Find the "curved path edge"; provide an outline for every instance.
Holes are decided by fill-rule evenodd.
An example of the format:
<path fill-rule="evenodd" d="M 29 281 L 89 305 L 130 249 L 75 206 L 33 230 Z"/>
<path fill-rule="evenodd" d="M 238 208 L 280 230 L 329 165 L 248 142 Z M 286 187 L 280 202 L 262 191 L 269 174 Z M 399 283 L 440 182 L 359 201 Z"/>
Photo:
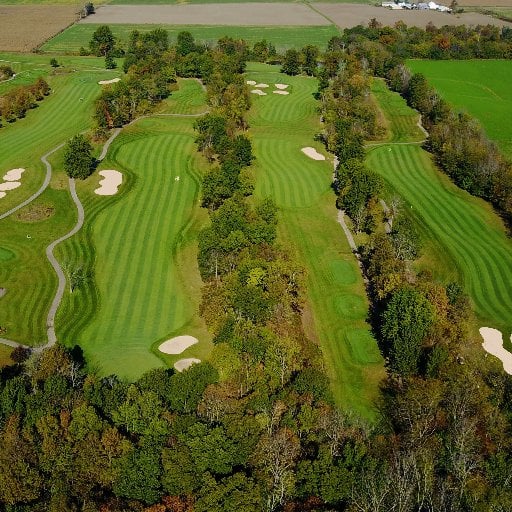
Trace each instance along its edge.
<path fill-rule="evenodd" d="M 38 347 L 38 350 L 42 350 L 55 344 L 57 340 L 54 325 L 56 313 L 63 296 L 66 284 L 66 278 L 62 269 L 53 252 L 57 245 L 71 237 L 79 231 L 83 225 L 85 216 L 83 206 L 80 201 L 76 192 L 75 182 L 73 178 L 69 178 L 69 186 L 72 199 L 77 209 L 78 215 L 77 221 L 74 227 L 69 232 L 53 242 L 46 248 L 46 255 L 57 275 L 58 279 L 58 288 L 49 310 L 47 317 L 47 334 L 48 342 L 45 346 Z"/>
<path fill-rule="evenodd" d="M 46 175 L 42 185 L 37 191 L 24 201 L 6 212 L 0 215 L 0 220 L 9 216 L 13 213 L 30 203 L 38 197 L 45 191 L 49 184 L 51 179 L 52 173 L 52 169 L 51 165 L 48 161 L 47 158 L 57 151 L 63 147 L 66 143 L 64 142 L 52 149 L 39 159 L 45 164 L 46 168 Z"/>
<path fill-rule="evenodd" d="M 84 209 L 77 195 L 74 179 L 70 178 L 69 181 L 70 192 L 74 203 L 77 208 L 78 216 L 77 222 L 70 232 L 64 235 L 47 246 L 45 252 L 48 259 L 58 277 L 58 288 L 51 305 L 47 317 L 46 325 L 47 329 L 47 343 L 36 347 L 25 345 L 15 341 L 0 337 L 0 344 L 15 348 L 20 347 L 28 349 L 34 352 L 40 352 L 54 345 L 57 341 L 55 330 L 55 317 L 59 306 L 64 294 L 66 283 L 66 278 L 62 268 L 52 252 L 56 246 L 74 235 L 82 228 L 85 217 Z M 1 215 L 0 220 L 7 217 L 18 210 L 30 203 L 45 191 L 50 182 L 52 174 L 52 167 L 47 158 L 64 146 L 67 142 L 63 142 L 45 154 L 39 159 L 46 165 L 46 174 L 44 182 L 38 190 L 23 202 Z M 209 109 L 203 112 L 195 114 L 171 114 L 159 113 L 145 115 L 135 119 L 126 125 L 115 129 L 104 145 L 101 153 L 97 160 L 101 161 L 106 157 L 108 150 L 113 142 L 120 133 L 124 127 L 129 126 L 142 119 L 158 116 L 161 117 L 183 117 L 188 118 L 200 117 L 210 112 Z"/>

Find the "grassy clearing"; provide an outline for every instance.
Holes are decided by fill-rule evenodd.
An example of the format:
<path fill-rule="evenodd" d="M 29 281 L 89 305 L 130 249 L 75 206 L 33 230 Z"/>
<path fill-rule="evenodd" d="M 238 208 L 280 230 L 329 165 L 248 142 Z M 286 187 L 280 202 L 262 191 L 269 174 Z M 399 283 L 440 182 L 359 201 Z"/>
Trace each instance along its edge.
<path fill-rule="evenodd" d="M 330 189 L 332 162 L 312 161 L 299 150 L 306 146 L 315 146 L 318 151 L 325 154 L 324 148 L 313 141 L 314 133 L 320 129 L 315 101 L 312 95 L 316 88 L 316 80 L 303 77 L 291 77 L 279 74 L 276 67 L 250 64 L 246 78 L 270 84 L 265 97 L 255 96 L 253 110 L 249 119 L 256 158 L 256 181 L 255 196 L 259 199 L 271 196 L 280 208 L 280 240 L 292 250 L 298 260 L 307 271 L 308 315 L 304 316 L 306 330 L 319 343 L 337 402 L 341 405 L 369 416 L 375 414 L 371 403 L 377 393 L 378 383 L 383 373 L 382 360 L 368 325 L 365 321 L 368 309 L 364 288 L 357 264 L 336 220 L 333 194 Z M 290 84 L 288 97 L 272 93 L 274 83 Z"/>
<path fill-rule="evenodd" d="M 473 197 L 457 187 L 433 165 L 431 155 L 416 145 L 399 145 L 385 144 L 370 150 L 367 161 L 369 166 L 381 175 L 392 190 L 396 191 L 404 200 L 403 208 L 407 208 L 423 231 L 423 237 L 427 246 L 427 256 L 435 260 L 426 262 L 428 267 L 433 269 L 437 277 L 445 281 L 460 280 L 472 300 L 475 312 L 481 324 L 497 328 L 506 333 L 512 332 L 510 313 L 512 305 L 512 289 L 508 283 L 512 270 L 512 243 L 507 236 L 501 220 L 483 200 Z M 386 102 L 398 101 L 398 94 L 389 92 L 376 96 L 384 108 Z M 392 115 L 389 119 L 391 131 L 395 126 L 395 119 Z M 417 118 L 417 113 L 410 110 L 411 118 Z"/>
<path fill-rule="evenodd" d="M 272 42 L 279 51 L 292 47 L 301 47 L 307 44 L 312 44 L 324 48 L 331 37 L 339 34 L 338 30 L 332 25 L 313 27 L 251 27 L 217 26 L 181 25 L 177 26 L 161 25 L 124 25 L 112 24 L 111 29 L 115 37 L 127 44 L 130 33 L 134 30 L 141 32 L 149 31 L 159 28 L 167 29 L 171 43 L 175 41 L 179 32 L 184 31 L 190 31 L 198 41 L 213 43 L 223 36 L 227 36 L 235 38 L 242 38 L 251 43 L 265 39 Z M 93 33 L 99 26 L 95 24 L 76 24 L 46 42 L 41 48 L 43 52 L 66 53 L 77 53 L 82 46 L 87 48 Z"/>
<path fill-rule="evenodd" d="M 205 223 L 205 212 L 198 208 L 199 179 L 198 170 L 200 164 L 193 142 L 193 119 L 175 118 L 144 119 L 124 130 L 109 150 L 108 160 L 102 162 L 101 169 L 116 169 L 123 172 L 124 180 L 119 196 L 101 197 L 93 193 L 100 179 L 97 174 L 80 184 L 79 193 L 85 207 L 87 226 L 79 235 L 63 245 L 58 252 L 59 260 L 90 269 L 91 277 L 85 286 L 66 296 L 57 319 L 57 334 L 68 343 L 78 342 L 93 366 L 103 374 L 115 373 L 130 380 L 165 361 L 170 364 L 183 357 L 206 358 L 211 348 L 207 332 L 198 315 L 201 282 L 196 263 L 196 238 L 198 229 Z M 178 334 L 192 334 L 202 341 L 179 356 L 165 356 L 156 350 L 161 341 Z M 185 88 L 182 96 L 190 100 L 193 95 Z M 198 102 L 197 98 L 188 105 Z"/>
<path fill-rule="evenodd" d="M 57 164 L 53 180 L 49 187 L 32 206 L 26 207 L 10 217 L 0 220 L 0 246 L 12 252 L 15 256 L 0 266 L 0 286 L 7 288 L 0 310 L 0 324 L 7 329 L 5 337 L 28 344 L 37 344 L 45 341 L 46 327 L 46 315 L 55 290 L 56 277 L 45 257 L 44 249 L 53 240 L 70 229 L 74 221 L 73 209 L 62 167 Z M 112 76 L 112 73 L 85 70 L 76 72 L 47 77 L 53 91 L 38 107 L 27 114 L 26 118 L 0 128 L 0 175 L 13 168 L 22 167 L 26 169 L 19 188 L 9 192 L 0 202 L 0 214 L 26 199 L 39 188 L 44 180 L 46 169 L 39 160 L 42 155 L 77 133 L 90 127 L 92 120 L 92 104 L 101 87 L 96 83 L 99 77 Z M 20 58 L 15 61 L 18 67 L 41 66 L 41 62 L 35 55 L 31 61 Z M 33 206 L 48 210 L 52 213 L 45 217 L 27 213 Z M 4 60 L 15 60 L 7 56 L 1 55 Z M 53 158 L 52 163 L 59 159 Z"/>
<path fill-rule="evenodd" d="M 512 98 L 510 94 L 510 78 L 512 74 L 512 62 L 504 60 L 434 61 L 410 60 L 407 65 L 415 72 L 421 72 L 427 77 L 429 81 L 447 101 L 458 109 L 465 111 L 480 121 L 489 138 L 497 142 L 503 152 L 512 157 L 512 102 Z"/>

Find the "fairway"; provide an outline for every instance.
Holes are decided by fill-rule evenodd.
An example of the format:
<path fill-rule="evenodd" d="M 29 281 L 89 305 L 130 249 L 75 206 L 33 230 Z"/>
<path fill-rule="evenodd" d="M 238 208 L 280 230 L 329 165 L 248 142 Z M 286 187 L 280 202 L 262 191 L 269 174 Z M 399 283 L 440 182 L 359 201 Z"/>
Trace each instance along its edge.
<path fill-rule="evenodd" d="M 443 277 L 461 281 L 472 300 L 475 312 L 482 325 L 498 328 L 508 335 L 512 330 L 512 288 L 509 281 L 512 271 L 512 243 L 507 236 L 502 222 L 487 203 L 458 188 L 443 174 L 434 167 L 431 156 L 415 143 L 407 145 L 390 143 L 375 147 L 370 150 L 367 160 L 368 165 L 382 176 L 388 185 L 402 197 L 404 204 L 423 231 L 426 245 L 434 244 L 437 258 L 443 262 Z M 376 96 L 382 105 L 391 101 L 399 101 L 396 93 L 382 91 Z M 411 118 L 417 119 L 418 114 L 409 109 Z M 390 118 L 390 129 L 394 129 L 394 118 Z"/>
<path fill-rule="evenodd" d="M 160 28 L 167 30 L 170 43 L 174 43 L 180 31 L 190 31 L 198 42 L 214 43 L 221 37 L 226 36 L 238 39 L 242 38 L 251 44 L 264 39 L 273 43 L 278 51 L 294 47 L 301 47 L 310 44 L 325 48 L 330 38 L 340 34 L 334 25 L 308 27 L 304 26 L 289 27 L 233 26 L 167 25 L 160 25 L 112 24 L 111 29 L 115 37 L 120 39 L 125 45 L 128 41 L 129 35 L 133 30 L 144 32 Z M 41 48 L 42 52 L 71 53 L 77 53 L 82 46 L 87 48 L 94 32 L 100 25 L 96 24 L 75 24 L 45 43 Z"/>
<path fill-rule="evenodd" d="M 480 121 L 488 137 L 496 142 L 502 150 L 508 157 L 512 158 L 512 100 L 511 90 L 512 61 L 502 60 L 427 61 L 417 60 L 411 60 L 407 63 L 413 72 L 424 74 L 431 85 L 435 87 L 442 97 L 456 108 L 467 112 Z"/>
<path fill-rule="evenodd" d="M 57 164 L 50 186 L 34 203 L 0 221 L 0 246 L 10 251 L 14 256 L 0 265 L 0 286 L 7 289 L 0 310 L 0 325 L 6 329 L 5 337 L 29 345 L 40 344 L 46 340 L 46 315 L 56 287 L 56 278 L 45 256 L 44 249 L 52 241 L 68 231 L 75 221 L 75 214 L 67 188 L 67 180 Z M 54 91 L 24 118 L 1 128 L 0 141 L 0 175 L 11 169 L 22 167 L 26 169 L 22 179 L 22 185 L 0 200 L 0 215 L 23 201 L 40 188 L 46 175 L 46 170 L 39 158 L 80 131 L 87 129 L 92 125 L 92 103 L 99 91 L 98 77 L 110 77 L 113 73 L 88 70 L 81 70 L 47 78 Z M 2 54 L 4 60 L 15 60 L 14 66 L 28 70 L 40 68 L 43 75 L 46 69 L 40 57 L 33 56 L 30 62 Z M 45 211 L 45 215 L 37 214 L 38 210 Z M 92 61 L 86 60 L 86 66 Z"/>
<path fill-rule="evenodd" d="M 88 265 L 94 260 L 90 284 L 66 297 L 57 319 L 57 335 L 67 343 L 79 343 L 91 364 L 103 375 L 115 373 L 123 378 L 134 379 L 149 369 L 162 365 L 162 359 L 151 353 L 151 347 L 176 334 L 193 334 L 203 342 L 187 350 L 184 356 L 164 356 L 171 362 L 182 357 L 204 357 L 208 351 L 206 330 L 197 318 L 200 292 L 200 278 L 196 263 L 195 242 L 197 231 L 204 221 L 204 214 L 198 207 L 199 181 L 198 164 L 192 127 L 194 118 L 154 118 L 140 121 L 123 131 L 110 148 L 108 158 L 100 166 L 104 169 L 116 169 L 124 174 L 118 196 L 100 197 L 92 193 L 99 180 L 97 173 L 80 185 L 79 192 L 85 208 L 87 227 L 79 237 L 66 243 L 58 252 L 59 261 Z M 72 313 L 81 307 L 85 308 L 81 319 Z M 84 245 L 89 252 L 84 255 Z"/>
<path fill-rule="evenodd" d="M 279 237 L 307 271 L 308 310 L 314 319 L 305 321 L 306 333 L 320 345 L 336 401 L 341 406 L 355 410 L 370 418 L 375 412 L 371 403 L 378 393 L 378 383 L 383 374 L 382 359 L 366 321 L 368 305 L 359 269 L 342 231 L 336 220 L 335 198 L 331 190 L 332 161 L 315 161 L 302 154 L 301 148 L 314 145 L 319 153 L 326 154 L 324 148 L 312 139 L 320 129 L 316 102 L 312 95 L 316 89 L 316 79 L 304 77 L 292 77 L 278 73 L 278 67 L 249 64 L 247 78 L 270 85 L 265 96 L 255 96 L 249 121 L 256 159 L 256 182 L 255 195 L 259 200 L 270 196 L 280 208 Z M 289 96 L 283 96 L 272 93 L 274 83 L 289 84 Z"/>

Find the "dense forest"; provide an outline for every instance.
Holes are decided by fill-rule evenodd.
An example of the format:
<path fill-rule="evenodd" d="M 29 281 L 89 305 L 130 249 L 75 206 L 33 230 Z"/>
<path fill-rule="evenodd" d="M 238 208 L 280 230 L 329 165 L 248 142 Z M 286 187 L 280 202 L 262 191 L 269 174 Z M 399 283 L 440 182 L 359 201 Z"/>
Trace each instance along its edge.
<path fill-rule="evenodd" d="M 379 512 L 507 511 L 512 509 L 510 438 L 512 385 L 500 367 L 475 359 L 465 342 L 471 315 L 468 299 L 458 283 L 437 283 L 428 272 L 415 275 L 410 264 L 422 250 L 410 219 L 397 208 L 389 234 L 376 229 L 383 217 L 377 201 L 383 184 L 364 164 L 364 141 L 382 134 L 369 92 L 372 75 L 387 76 L 390 82 L 403 71 L 403 57 L 422 42 L 431 48 L 441 33 L 436 30 L 373 27 L 355 29 L 331 40 L 325 53 L 311 47 L 279 56 L 265 40 L 250 47 L 246 42 L 223 38 L 212 48 L 197 44 L 189 33 L 182 33 L 174 46 L 161 31 L 132 35 L 125 57 L 125 79 L 102 93 L 97 103 L 96 118 L 100 131 L 122 125 L 152 109 L 174 89 L 177 76 L 196 77 L 205 84 L 210 112 L 196 122 L 196 145 L 210 165 L 203 177 L 202 202 L 212 221 L 199 235 L 198 263 L 204 283 L 201 312 L 215 339 L 211 362 L 202 362 L 179 374 L 171 369 L 155 369 L 131 384 L 112 376 L 100 377 L 88 368 L 79 348 L 67 349 L 58 345 L 38 354 L 17 348 L 12 356 L 16 363 L 0 372 L 0 507 L 7 512 L 50 511 L 146 512 L 229 511 L 355 511 Z M 260 61 L 282 62 L 284 72 L 318 75 L 318 103 L 324 125 L 319 137 L 339 160 L 334 183 L 338 205 L 353 219 L 356 229 L 370 234 L 362 255 L 371 303 L 371 320 L 388 368 L 373 424 L 334 406 L 319 349 L 304 334 L 301 317 L 304 300 L 303 271 L 276 241 L 278 214 L 272 201 L 257 203 L 252 195 L 252 163 L 251 129 L 247 121 L 250 99 L 243 74 L 246 61 L 256 55 Z M 486 29 L 455 28 L 453 39 L 484 44 Z M 423 78 L 411 77 L 396 85 L 429 120 L 433 112 L 415 104 L 414 88 Z M 504 31 L 490 42 L 510 47 L 510 34 Z M 430 143 L 436 152 L 436 125 L 432 119 Z M 448 130 L 457 138 L 457 127 L 447 123 Z"/>

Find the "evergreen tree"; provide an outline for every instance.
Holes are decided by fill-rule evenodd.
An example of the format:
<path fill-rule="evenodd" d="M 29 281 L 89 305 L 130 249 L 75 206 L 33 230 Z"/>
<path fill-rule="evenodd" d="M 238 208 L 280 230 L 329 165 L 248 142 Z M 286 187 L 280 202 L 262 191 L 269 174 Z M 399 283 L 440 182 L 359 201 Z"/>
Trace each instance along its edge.
<path fill-rule="evenodd" d="M 64 157 L 64 169 L 69 177 L 83 179 L 87 178 L 92 172 L 94 168 L 95 159 L 92 155 L 92 147 L 90 143 L 82 134 L 79 134 L 70 139 L 66 146 Z"/>

